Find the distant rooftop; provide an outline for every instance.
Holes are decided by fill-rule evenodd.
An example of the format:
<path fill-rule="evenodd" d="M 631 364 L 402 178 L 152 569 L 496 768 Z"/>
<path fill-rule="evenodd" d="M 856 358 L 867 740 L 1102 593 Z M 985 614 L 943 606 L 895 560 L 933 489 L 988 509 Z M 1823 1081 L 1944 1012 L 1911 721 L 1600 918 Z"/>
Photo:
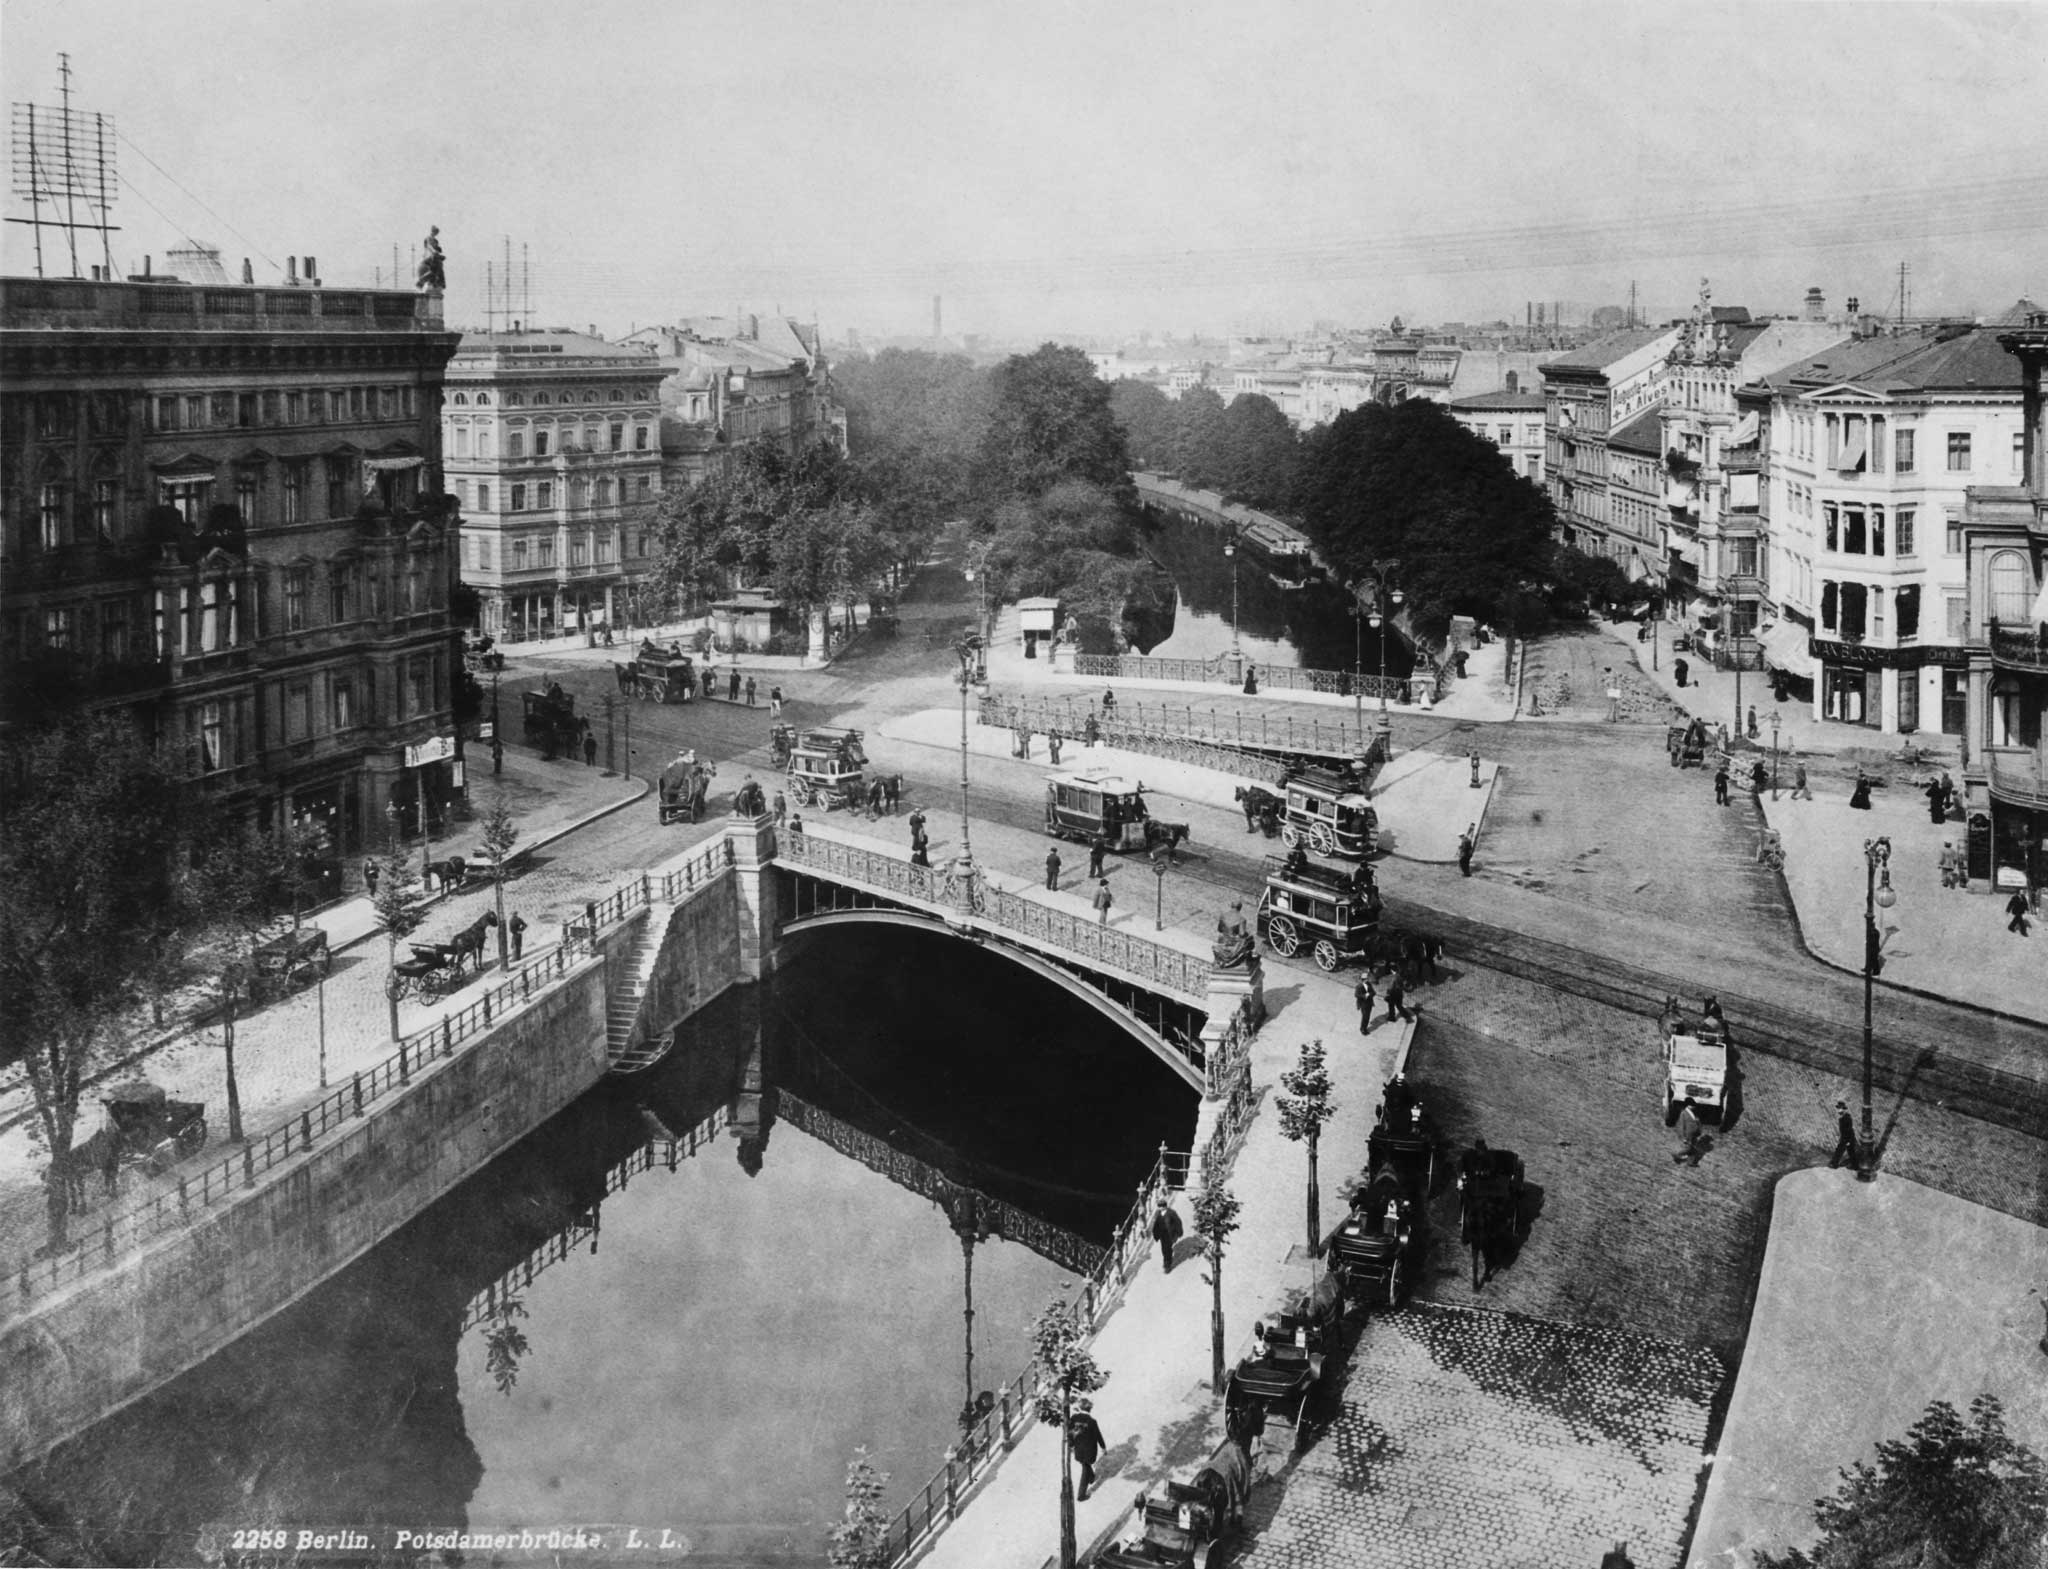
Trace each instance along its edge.
<path fill-rule="evenodd" d="M 9 330 L 92 331 L 226 331 L 250 333 L 443 331 L 442 296 L 405 290 L 345 289 L 302 285 L 228 285 L 155 279 L 146 282 L 0 277 L 0 324 Z"/>
<path fill-rule="evenodd" d="M 466 330 L 450 367 L 451 372 L 486 360 L 501 368 L 531 359 L 537 364 L 565 359 L 636 363 L 653 367 L 654 356 L 646 350 L 619 346 L 584 332 L 565 328 L 521 329 Z"/>
<path fill-rule="evenodd" d="M 1553 370 L 1599 370 L 1651 345 L 1671 332 L 1671 328 L 1662 325 L 1622 329 L 1606 334 L 1579 348 L 1546 358 L 1540 368 L 1546 372 Z"/>

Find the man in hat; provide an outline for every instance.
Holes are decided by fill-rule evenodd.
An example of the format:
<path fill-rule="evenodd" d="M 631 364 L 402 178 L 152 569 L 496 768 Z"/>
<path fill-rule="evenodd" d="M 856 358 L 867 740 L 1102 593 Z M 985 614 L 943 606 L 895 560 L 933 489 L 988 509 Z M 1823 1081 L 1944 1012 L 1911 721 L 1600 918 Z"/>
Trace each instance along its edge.
<path fill-rule="evenodd" d="M 1675 1124 L 1680 1146 L 1672 1157 L 1675 1163 L 1684 1163 L 1697 1167 L 1701 1152 L 1700 1145 L 1702 1126 L 1696 1114 L 1695 1102 L 1688 1096 L 1681 1104 Z"/>
<path fill-rule="evenodd" d="M 1858 1162 L 1858 1141 L 1855 1121 L 1846 1101 L 1838 1100 L 1836 1105 L 1837 1117 L 1837 1141 L 1829 1162 L 1830 1169 L 1836 1169 L 1846 1160 L 1852 1168 Z"/>
<path fill-rule="evenodd" d="M 1092 1401 L 1083 1397 L 1069 1421 L 1069 1448 L 1081 1471 L 1077 1499 L 1086 1500 L 1095 1482 L 1094 1464 L 1106 1448 L 1106 1440 L 1092 1413 Z"/>
<path fill-rule="evenodd" d="M 1184 1232 L 1183 1223 L 1169 1200 L 1162 1198 L 1151 1228 L 1151 1236 L 1159 1243 L 1163 1273 L 1170 1273 L 1173 1266 L 1175 1249 Z"/>
<path fill-rule="evenodd" d="M 1107 878 L 1103 877 L 1098 882 L 1098 886 L 1093 897 L 1093 906 L 1098 910 L 1099 924 L 1106 925 L 1108 921 L 1113 898 Z"/>
<path fill-rule="evenodd" d="M 1056 843 L 1049 848 L 1045 859 L 1046 873 L 1045 887 L 1049 891 L 1057 891 L 1061 860 Z"/>

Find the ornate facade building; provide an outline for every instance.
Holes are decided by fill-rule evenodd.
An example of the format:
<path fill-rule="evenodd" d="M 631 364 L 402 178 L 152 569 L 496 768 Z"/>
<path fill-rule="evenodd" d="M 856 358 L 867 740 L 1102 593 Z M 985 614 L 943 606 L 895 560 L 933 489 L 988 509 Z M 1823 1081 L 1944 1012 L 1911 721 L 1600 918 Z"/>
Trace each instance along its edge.
<path fill-rule="evenodd" d="M 448 368 L 442 427 L 449 481 L 462 511 L 460 576 L 480 594 L 479 629 L 511 640 L 578 633 L 591 637 L 614 623 L 640 619 L 630 603 L 647 564 L 651 520 L 663 485 L 659 384 L 665 372 L 650 353 L 563 329 L 467 332 Z"/>
<path fill-rule="evenodd" d="M 452 524 L 440 479 L 439 410 L 443 369 L 457 340 L 441 328 L 439 295 L 320 286 L 311 258 L 281 286 L 10 278 L 0 281 L 0 656 L 8 723 L 25 724 L 80 705 L 124 709 L 199 787 L 262 822 L 298 821 L 326 831 L 332 855 L 357 854 L 441 811 L 459 782 L 444 752 L 452 738 Z"/>

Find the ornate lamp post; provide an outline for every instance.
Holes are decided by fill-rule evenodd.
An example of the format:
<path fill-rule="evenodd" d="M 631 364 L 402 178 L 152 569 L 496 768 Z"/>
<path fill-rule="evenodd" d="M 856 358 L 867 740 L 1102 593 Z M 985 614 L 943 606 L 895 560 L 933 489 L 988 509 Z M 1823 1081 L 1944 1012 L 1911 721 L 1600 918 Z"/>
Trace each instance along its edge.
<path fill-rule="evenodd" d="M 1874 979 L 1881 968 L 1880 939 L 1876 910 L 1893 908 L 1897 900 L 1889 876 L 1890 839 L 1882 836 L 1865 842 L 1867 880 L 1866 884 L 1862 1090 L 1862 1118 L 1858 1178 L 1867 1182 L 1875 1179 L 1875 1151 L 1873 1129 L 1873 1005 Z"/>
<path fill-rule="evenodd" d="M 1163 845 L 1153 850 L 1152 867 L 1155 877 L 1155 931 L 1163 931 L 1163 886 L 1169 862 L 1169 850 Z"/>
<path fill-rule="evenodd" d="M 1394 582 L 1394 574 L 1400 565 L 1397 559 L 1372 561 L 1371 598 L 1358 600 L 1365 607 L 1369 624 L 1379 632 L 1379 663 L 1380 711 L 1377 740 L 1378 754 L 1382 765 L 1391 760 L 1391 724 L 1387 699 L 1388 684 L 1386 650 L 1386 624 L 1396 608 L 1404 602 L 1405 594 Z"/>
<path fill-rule="evenodd" d="M 1233 524 L 1226 534 L 1223 547 L 1224 553 L 1231 564 L 1231 581 L 1232 591 L 1231 616 L 1233 680 L 1241 683 L 1243 675 L 1243 659 L 1240 642 L 1237 555 L 1239 538 L 1239 529 Z"/>
<path fill-rule="evenodd" d="M 1772 738 L 1771 782 L 1772 798 L 1775 803 L 1779 798 L 1778 757 L 1781 716 L 1777 710 L 1773 709 L 1770 718 Z"/>
<path fill-rule="evenodd" d="M 976 587 L 976 633 L 980 643 L 975 663 L 977 681 L 986 681 L 987 646 L 992 639 L 992 629 L 988 626 L 989 612 L 987 598 L 987 567 L 988 547 L 984 545 L 970 550 L 962 573 L 967 581 Z"/>
<path fill-rule="evenodd" d="M 962 824 L 961 855 L 961 871 L 971 878 L 972 870 L 971 836 L 969 810 L 969 740 L 968 695 L 974 683 L 977 650 L 970 639 L 963 638 L 955 647 L 960 666 L 958 681 L 961 694 L 961 773 L 960 777 Z"/>
<path fill-rule="evenodd" d="M 500 669 L 492 668 L 492 771 L 494 776 L 502 774 L 503 747 L 499 700 Z"/>

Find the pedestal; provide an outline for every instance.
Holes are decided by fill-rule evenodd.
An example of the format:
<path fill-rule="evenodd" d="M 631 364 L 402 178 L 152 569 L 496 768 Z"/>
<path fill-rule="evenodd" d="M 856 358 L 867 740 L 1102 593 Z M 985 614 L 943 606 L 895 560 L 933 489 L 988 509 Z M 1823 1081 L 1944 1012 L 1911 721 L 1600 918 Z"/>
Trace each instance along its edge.
<path fill-rule="evenodd" d="M 1055 674 L 1072 675 L 1075 671 L 1077 647 L 1073 642 L 1063 640 L 1053 648 L 1051 656 L 1051 668 Z"/>
<path fill-rule="evenodd" d="M 1249 1036 L 1267 1016 L 1263 996 L 1263 967 L 1255 964 L 1252 968 L 1235 968 L 1210 971 L 1206 999 L 1207 1016 L 1202 1033 L 1206 1069 L 1204 1093 L 1207 1100 L 1227 1095 L 1249 1054 Z"/>
<path fill-rule="evenodd" d="M 773 874 L 776 838 L 772 812 L 752 818 L 737 816 L 730 820 L 725 834 L 734 871 L 739 917 L 739 942 L 742 973 L 750 980 L 758 980 L 774 968 L 774 933 L 778 924 L 777 881 Z"/>

